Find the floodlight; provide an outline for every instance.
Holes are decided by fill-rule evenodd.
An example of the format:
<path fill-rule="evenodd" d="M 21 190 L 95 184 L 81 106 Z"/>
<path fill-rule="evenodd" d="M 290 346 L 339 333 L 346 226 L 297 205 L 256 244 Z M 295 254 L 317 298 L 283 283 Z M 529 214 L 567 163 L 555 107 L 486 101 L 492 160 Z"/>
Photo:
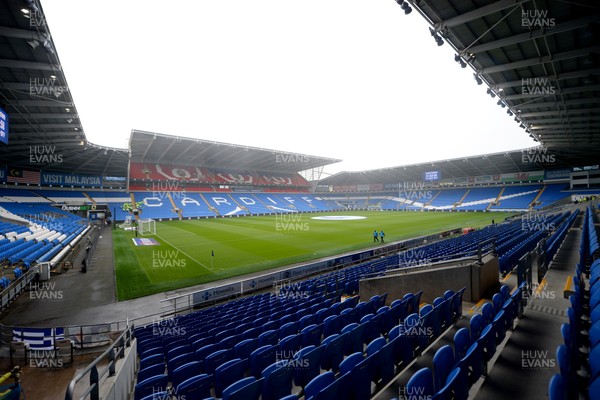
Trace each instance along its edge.
<path fill-rule="evenodd" d="M 433 37 L 439 47 L 440 46 L 444 44 L 444 43 L 442 39 L 437 33 L 435 30 L 430 27 L 429 26 L 429 30 L 432 37 Z"/>

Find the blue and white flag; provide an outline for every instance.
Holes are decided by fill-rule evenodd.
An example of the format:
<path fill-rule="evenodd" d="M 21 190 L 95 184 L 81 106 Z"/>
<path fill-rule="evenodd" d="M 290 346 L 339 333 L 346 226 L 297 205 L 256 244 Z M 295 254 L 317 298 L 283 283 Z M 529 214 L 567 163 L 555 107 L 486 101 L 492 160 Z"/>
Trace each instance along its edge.
<path fill-rule="evenodd" d="M 30 349 L 35 350 L 50 350 L 54 349 L 54 340 L 59 339 L 64 339 L 64 328 L 13 328 L 13 340 L 16 341 L 28 343 Z"/>

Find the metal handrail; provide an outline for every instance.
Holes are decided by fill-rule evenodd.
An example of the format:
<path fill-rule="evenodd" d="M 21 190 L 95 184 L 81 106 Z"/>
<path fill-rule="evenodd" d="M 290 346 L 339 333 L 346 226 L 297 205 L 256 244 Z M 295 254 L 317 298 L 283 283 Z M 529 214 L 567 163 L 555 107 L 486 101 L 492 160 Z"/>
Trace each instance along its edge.
<path fill-rule="evenodd" d="M 116 359 L 125 357 L 125 349 L 131 346 L 131 342 L 134 335 L 134 324 L 128 325 L 125 330 L 105 352 L 98 357 L 83 370 L 78 373 L 71 381 L 68 386 L 65 395 L 65 400 L 73 400 L 73 396 L 76 384 L 89 374 L 89 387 L 83 393 L 80 399 L 84 399 L 89 396 L 91 400 L 100 400 L 99 396 L 100 382 L 105 376 L 110 377 L 114 376 L 116 372 Z M 109 360 L 108 365 L 99 371 L 98 364 L 106 359 Z"/>
<path fill-rule="evenodd" d="M 0 299 L 1 309 L 4 310 L 26 287 L 26 285 L 32 281 L 38 271 L 33 267 L 28 270 L 19 278 L 10 283 L 9 286 L 0 293 Z M 6 296 L 7 298 L 6 303 L 4 300 Z"/>

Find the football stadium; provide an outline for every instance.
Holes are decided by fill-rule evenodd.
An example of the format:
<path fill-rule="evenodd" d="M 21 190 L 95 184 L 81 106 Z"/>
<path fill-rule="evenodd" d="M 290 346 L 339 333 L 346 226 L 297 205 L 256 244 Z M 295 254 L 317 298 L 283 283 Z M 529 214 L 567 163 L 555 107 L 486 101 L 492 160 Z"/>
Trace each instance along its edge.
<path fill-rule="evenodd" d="M 95 143 L 76 106 L 88 101 L 67 84 L 92 72 L 60 59 L 62 41 L 50 33 L 63 28 L 50 0 L 0 0 L 0 367 L 0 399 L 181 400 L 409 400 L 600 399 L 600 83 L 600 4 L 593 0 L 383 0 L 376 6 L 412 37 L 397 38 L 398 47 L 423 37 L 426 45 L 390 67 L 401 80 L 410 81 L 409 67 L 436 71 L 432 79 L 469 75 L 469 86 L 451 102 L 467 104 L 472 89 L 484 93 L 488 110 L 531 146 L 505 143 L 494 150 L 457 157 L 453 146 L 436 145 L 426 126 L 451 119 L 481 125 L 477 109 L 450 116 L 432 106 L 427 121 L 409 122 L 411 129 L 389 136 L 376 121 L 363 136 L 334 130 L 335 121 L 320 130 L 324 143 L 313 143 L 292 124 L 266 141 L 254 133 L 262 128 L 235 103 L 215 103 L 199 120 L 220 108 L 249 126 L 245 140 L 213 140 L 230 137 L 186 126 L 185 136 L 177 128 L 188 101 L 168 95 L 168 85 L 181 85 L 179 66 L 173 63 L 159 84 L 151 85 L 157 108 L 145 113 L 143 126 L 129 126 L 114 147 Z M 148 46 L 163 59 L 179 51 L 187 57 L 201 51 L 196 38 L 132 29 L 122 41 L 136 43 L 120 68 L 136 56 L 135 46 Z M 339 169 L 348 160 L 339 156 L 349 144 L 365 147 L 359 158 L 378 167 Z M 361 30 L 342 21 L 348 16 L 340 9 L 339 20 L 326 21 L 331 38 Z M 372 63 L 346 83 L 360 86 L 384 71 Z M 102 101 L 102 130 L 111 131 L 111 117 L 129 111 Z M 480 141 L 502 140 L 502 129 L 490 123 L 478 127 Z M 298 19 L 313 15 L 317 25 L 320 6 L 309 2 L 295 4 Z M 111 96 L 133 103 L 134 75 L 129 86 L 110 87 Z M 428 62 L 429 54 L 444 51 L 454 55 L 453 68 Z M 316 114 L 286 106 L 292 117 L 319 125 Z M 166 102 L 182 107 L 167 118 L 173 130 L 153 118 L 167 109 Z M 442 136 L 471 151 L 459 132 L 449 128 Z M 421 136 L 421 146 L 437 157 L 435 161 L 413 148 L 408 136 Z M 400 121 L 411 121 L 411 112 L 380 105 Z M 165 25 L 181 5 L 162 3 Z M 255 1 L 270 8 L 276 21 L 283 2 Z M 248 51 L 248 69 L 268 55 Z M 313 65 L 326 69 L 326 56 L 315 51 Z M 406 96 L 435 97 L 435 91 L 401 95 Z M 384 149 L 396 146 L 404 151 L 392 157 Z M 196 28 L 217 16 L 200 15 Z M 101 56 L 92 62 L 119 69 Z M 72 14 L 73 24 L 85 23 L 80 15 Z M 131 11 L 128 0 L 122 2 L 124 15 Z M 252 19 L 240 11 L 231 18 Z M 221 61 L 206 57 L 207 67 Z M 103 13 L 119 14 L 108 5 Z M 494 138 L 480 138 L 494 129 Z M 150 0 L 147 9 L 160 9 Z"/>

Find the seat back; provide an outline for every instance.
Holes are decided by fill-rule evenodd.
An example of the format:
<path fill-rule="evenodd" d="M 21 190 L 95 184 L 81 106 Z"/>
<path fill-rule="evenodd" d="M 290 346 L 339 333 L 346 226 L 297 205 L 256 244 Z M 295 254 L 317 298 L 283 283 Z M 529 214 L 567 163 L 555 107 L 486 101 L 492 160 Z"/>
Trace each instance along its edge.
<path fill-rule="evenodd" d="M 452 347 L 449 345 L 445 345 L 437 350 L 433 358 L 434 386 L 436 391 L 441 390 L 446 384 L 446 380 L 454 367 L 455 363 L 454 353 Z"/>

